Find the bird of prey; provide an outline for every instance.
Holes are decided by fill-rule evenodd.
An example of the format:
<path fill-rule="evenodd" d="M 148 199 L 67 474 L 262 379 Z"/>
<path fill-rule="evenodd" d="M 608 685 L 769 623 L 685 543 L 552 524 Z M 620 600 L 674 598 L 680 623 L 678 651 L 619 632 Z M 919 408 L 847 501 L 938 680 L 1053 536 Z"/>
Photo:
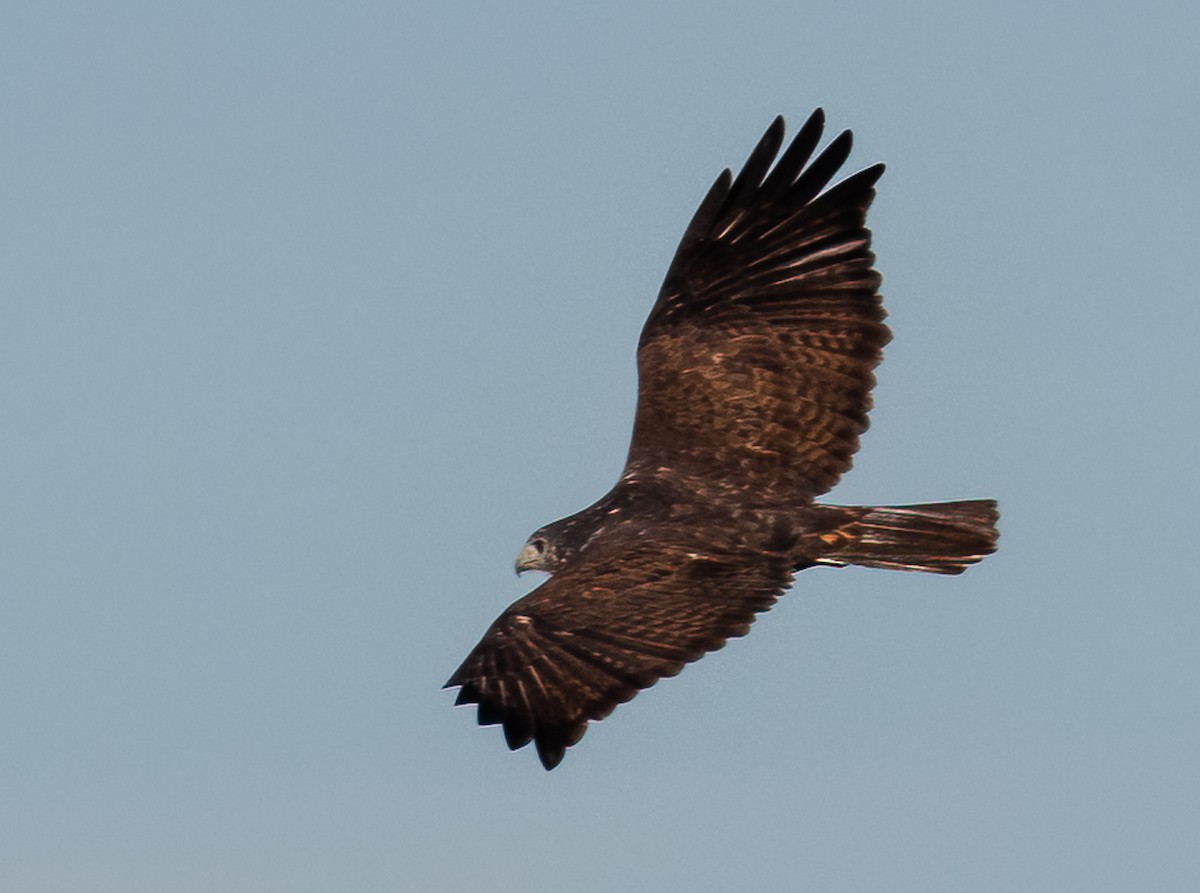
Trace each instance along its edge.
<path fill-rule="evenodd" d="M 518 554 L 516 569 L 545 571 L 551 577 L 501 614 L 445 685 L 460 688 L 456 704 L 477 704 L 480 725 L 501 724 L 511 750 L 534 742 L 543 766 L 554 769 L 587 728 L 640 691 L 747 631 L 753 620 L 791 586 L 795 572 L 815 566 L 855 566 L 954 574 L 996 550 L 998 509 L 991 499 L 884 507 L 830 505 L 816 502 L 849 469 L 868 421 L 875 367 L 889 338 L 865 217 L 884 167 L 879 163 L 829 186 L 849 154 L 852 134 L 844 131 L 814 157 L 825 123 L 818 108 L 783 152 L 784 120 L 773 121 L 736 178 L 724 170 L 704 197 L 683 235 L 637 344 L 638 400 L 627 464 L 615 486 L 597 503 L 533 532 Z"/>

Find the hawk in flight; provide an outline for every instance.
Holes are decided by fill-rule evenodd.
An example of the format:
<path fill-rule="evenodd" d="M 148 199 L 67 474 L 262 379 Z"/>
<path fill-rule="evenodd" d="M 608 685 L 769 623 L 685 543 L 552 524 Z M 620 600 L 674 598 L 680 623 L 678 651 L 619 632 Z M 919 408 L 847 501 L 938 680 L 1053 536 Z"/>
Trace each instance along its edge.
<path fill-rule="evenodd" d="M 545 768 L 555 768 L 588 727 L 648 686 L 748 631 L 753 620 L 791 586 L 796 571 L 815 566 L 857 566 L 956 574 L 996 549 L 998 508 L 992 499 L 885 507 L 831 505 L 815 502 L 849 469 L 868 421 L 874 369 L 889 338 L 865 217 L 884 167 L 879 163 L 829 186 L 851 150 L 851 133 L 843 132 L 814 157 L 825 121 L 817 109 L 783 152 L 783 118 L 774 120 L 736 178 L 724 170 L 689 222 L 640 337 L 637 354 L 639 384 L 636 414 L 626 466 L 613 489 L 591 507 L 535 530 L 518 554 L 516 570 L 543 570 L 551 577 L 502 613 L 446 684 L 460 689 L 456 704 L 477 704 L 480 725 L 500 724 L 512 750 L 533 742 Z"/>

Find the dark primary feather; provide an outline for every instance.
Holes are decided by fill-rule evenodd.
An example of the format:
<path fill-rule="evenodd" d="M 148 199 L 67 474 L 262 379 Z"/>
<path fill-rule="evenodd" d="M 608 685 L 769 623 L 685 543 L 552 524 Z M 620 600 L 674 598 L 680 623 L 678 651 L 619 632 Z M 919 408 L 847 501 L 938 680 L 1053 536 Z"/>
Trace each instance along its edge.
<path fill-rule="evenodd" d="M 803 503 L 828 490 L 849 467 L 867 422 L 874 368 L 890 335 L 884 320 L 865 218 L 883 165 L 863 170 L 822 193 L 847 157 L 852 139 L 845 131 L 809 164 L 822 129 L 824 116 L 818 110 L 801 129 L 772 171 L 770 167 L 782 144 L 782 119 L 774 121 L 736 179 L 720 177 L 688 226 L 638 344 L 639 399 L 626 472 L 692 481 L 699 491 L 732 495 L 750 493 L 761 502 Z"/>
<path fill-rule="evenodd" d="M 626 528 L 509 607 L 496 621 L 446 685 L 462 687 L 457 704 L 478 703 L 479 724 L 503 724 L 508 747 L 516 749 L 534 740 L 543 765 L 553 769 L 568 748 L 582 737 L 589 721 L 599 719 L 662 677 L 676 675 L 686 663 L 722 646 L 728 638 L 746 634 L 755 614 L 768 608 L 791 582 L 791 570 L 785 557 L 752 560 L 718 546 L 707 547 L 637 537 L 637 532 Z"/>

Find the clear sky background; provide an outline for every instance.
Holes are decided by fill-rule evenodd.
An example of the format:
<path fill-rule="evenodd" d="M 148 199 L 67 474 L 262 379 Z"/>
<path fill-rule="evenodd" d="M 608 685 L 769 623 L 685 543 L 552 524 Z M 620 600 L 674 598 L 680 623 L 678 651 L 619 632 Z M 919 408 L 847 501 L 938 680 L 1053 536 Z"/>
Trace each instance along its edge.
<path fill-rule="evenodd" d="M 609 3 L 12 3 L 0 14 L 0 888 L 16 891 L 931 891 L 1180 891 L 1200 889 L 1200 588 L 1197 584 L 1197 207 L 1200 202 L 1200 16 L 1194 3 Z M 439 688 L 498 612 L 532 585 L 511 564 L 528 532 L 601 496 L 622 466 L 635 402 L 634 342 L 686 220 L 719 169 L 740 163 L 776 113 L 795 128 L 817 104 L 857 138 L 849 170 L 887 161 L 871 223 L 895 339 L 880 370 L 872 430 L 834 501 L 881 504 L 994 495 L 1003 509 L 1001 552 L 959 579 L 855 569 L 810 571 L 751 634 L 620 708 L 548 775 L 529 749 L 514 754 Z"/>

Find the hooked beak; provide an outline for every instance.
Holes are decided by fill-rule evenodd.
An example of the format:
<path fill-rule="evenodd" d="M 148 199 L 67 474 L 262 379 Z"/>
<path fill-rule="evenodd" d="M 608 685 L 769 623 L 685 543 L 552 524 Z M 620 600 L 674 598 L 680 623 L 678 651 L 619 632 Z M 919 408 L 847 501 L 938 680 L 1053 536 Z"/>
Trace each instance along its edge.
<path fill-rule="evenodd" d="M 535 569 L 537 560 L 540 556 L 536 549 L 530 544 L 526 544 L 519 553 L 515 563 L 515 571 L 518 577 L 527 570 Z"/>

